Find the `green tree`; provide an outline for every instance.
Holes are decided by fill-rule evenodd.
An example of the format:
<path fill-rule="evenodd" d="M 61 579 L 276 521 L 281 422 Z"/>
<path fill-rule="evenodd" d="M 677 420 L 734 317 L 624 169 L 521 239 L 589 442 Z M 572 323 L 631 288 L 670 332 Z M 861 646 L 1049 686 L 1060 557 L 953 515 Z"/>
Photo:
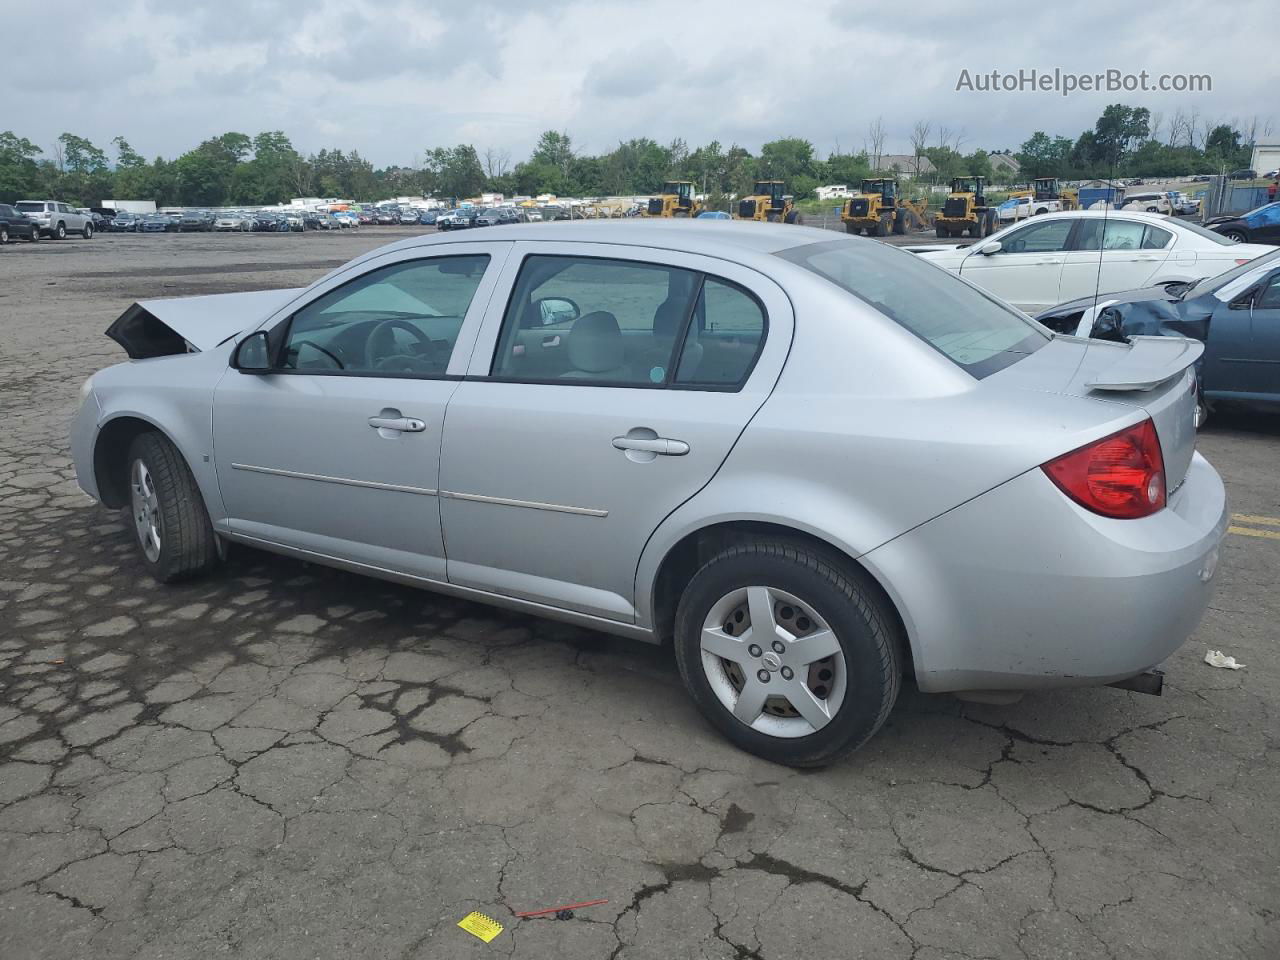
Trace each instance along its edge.
<path fill-rule="evenodd" d="M 42 153 L 41 149 L 29 140 L 18 136 L 12 131 L 0 131 L 0 202 L 11 203 L 35 193 L 39 180 L 39 170 L 36 158 Z"/>
<path fill-rule="evenodd" d="M 111 140 L 117 151 L 117 169 L 125 168 L 130 169 L 144 167 L 146 163 L 145 159 L 135 151 L 123 136 L 118 136 Z"/>
<path fill-rule="evenodd" d="M 424 169 L 429 176 L 433 191 L 439 196 L 460 199 L 477 195 L 484 188 L 485 174 L 474 145 L 460 144 L 451 148 L 438 147 L 427 152 Z"/>

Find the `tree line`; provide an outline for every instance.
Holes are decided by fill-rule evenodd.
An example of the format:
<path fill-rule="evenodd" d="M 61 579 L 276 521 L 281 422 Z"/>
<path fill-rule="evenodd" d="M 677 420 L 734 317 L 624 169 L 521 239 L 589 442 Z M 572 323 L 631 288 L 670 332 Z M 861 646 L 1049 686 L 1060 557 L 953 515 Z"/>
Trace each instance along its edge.
<path fill-rule="evenodd" d="M 749 192 L 755 179 L 781 179 L 798 199 L 810 197 L 821 183 L 855 184 L 883 166 L 888 132 L 880 117 L 869 124 L 861 150 L 847 153 L 838 147 L 823 159 L 810 141 L 793 136 L 765 143 L 757 155 L 737 144 L 726 147 L 717 141 L 693 148 L 680 138 L 664 145 L 650 138 L 633 138 L 600 155 L 579 150 L 568 132 L 544 131 L 528 159 L 513 163 L 508 151 L 488 149 L 482 154 L 470 143 L 429 149 L 411 165 L 376 168 L 356 150 L 326 149 L 303 156 L 284 132 L 223 133 L 172 159 L 146 160 L 120 135 L 105 149 L 80 136 L 63 132 L 48 151 L 11 131 L 0 132 L 0 203 L 24 198 L 55 198 L 82 205 L 98 205 L 106 199 L 151 199 L 163 206 L 273 205 L 298 196 L 332 196 L 371 202 L 409 194 L 463 199 L 487 190 L 510 195 L 602 196 L 651 194 L 667 180 L 690 180 L 713 201 Z M 1021 163 L 1021 177 L 1174 176 L 1248 165 L 1250 145 L 1259 128 L 1239 129 L 1233 123 L 1208 123 L 1180 114 L 1165 120 L 1146 109 L 1117 104 L 1108 106 L 1094 126 L 1073 139 L 1037 131 L 1017 150 L 964 150 L 965 132 L 920 120 L 910 133 L 911 150 L 892 169 L 903 177 L 943 184 L 956 175 L 993 176 L 992 155 L 1011 154 Z"/>

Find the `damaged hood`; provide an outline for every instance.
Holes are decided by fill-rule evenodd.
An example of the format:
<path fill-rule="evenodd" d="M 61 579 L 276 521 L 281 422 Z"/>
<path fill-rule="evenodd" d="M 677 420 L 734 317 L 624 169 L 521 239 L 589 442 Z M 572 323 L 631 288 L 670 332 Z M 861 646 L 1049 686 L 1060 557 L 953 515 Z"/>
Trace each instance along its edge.
<path fill-rule="evenodd" d="M 130 306 L 106 331 L 106 335 L 121 345 L 132 360 L 208 350 L 240 332 L 253 327 L 300 293 L 303 287 L 273 290 L 138 301 Z"/>
<path fill-rule="evenodd" d="M 1187 337 L 1202 341 L 1207 340 L 1210 317 L 1220 302 L 1212 294 L 1204 293 L 1179 300 L 1176 284 L 1173 290 L 1164 285 L 1097 297 L 1097 315 L 1093 324 L 1092 336 L 1112 340 L 1143 336 Z M 1085 297 L 1061 304 L 1037 316 L 1037 320 L 1057 330 L 1056 318 L 1093 311 L 1095 297 Z"/>

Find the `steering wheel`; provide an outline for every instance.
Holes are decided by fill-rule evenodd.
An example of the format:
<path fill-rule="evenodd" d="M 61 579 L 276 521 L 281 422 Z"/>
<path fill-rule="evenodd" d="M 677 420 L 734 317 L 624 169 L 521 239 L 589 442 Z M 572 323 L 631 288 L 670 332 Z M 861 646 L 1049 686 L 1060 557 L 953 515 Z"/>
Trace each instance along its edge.
<path fill-rule="evenodd" d="M 406 352 L 397 341 L 395 334 L 396 329 L 407 331 L 419 344 L 432 345 L 431 339 L 411 322 L 403 318 L 392 318 L 379 322 L 369 333 L 365 345 L 365 358 L 366 368 L 385 369 L 382 365 L 387 360 L 404 358 L 422 359 Z"/>
<path fill-rule="evenodd" d="M 331 360 L 339 370 L 344 369 L 344 365 L 340 358 L 329 350 L 321 346 L 313 341 L 304 339 L 296 341 L 291 345 L 296 355 L 300 355 L 300 352 L 303 346 L 309 347 L 324 355 Z"/>

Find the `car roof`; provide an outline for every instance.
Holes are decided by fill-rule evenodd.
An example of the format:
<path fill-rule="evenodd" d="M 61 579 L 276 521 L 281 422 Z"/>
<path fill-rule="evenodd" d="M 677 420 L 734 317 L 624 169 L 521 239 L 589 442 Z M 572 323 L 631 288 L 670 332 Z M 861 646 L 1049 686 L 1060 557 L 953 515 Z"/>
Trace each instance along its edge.
<path fill-rule="evenodd" d="M 723 256 L 728 248 L 751 254 L 770 254 L 808 244 L 844 239 L 843 235 L 829 230 L 792 225 L 706 219 L 695 224 L 694 220 L 642 219 L 631 218 L 543 223 L 520 223 L 486 228 L 483 235 L 485 241 L 561 241 L 653 247 L 709 256 Z M 442 233 L 406 239 L 373 252 L 381 253 L 392 249 L 474 242 L 477 238 L 468 234 Z"/>

